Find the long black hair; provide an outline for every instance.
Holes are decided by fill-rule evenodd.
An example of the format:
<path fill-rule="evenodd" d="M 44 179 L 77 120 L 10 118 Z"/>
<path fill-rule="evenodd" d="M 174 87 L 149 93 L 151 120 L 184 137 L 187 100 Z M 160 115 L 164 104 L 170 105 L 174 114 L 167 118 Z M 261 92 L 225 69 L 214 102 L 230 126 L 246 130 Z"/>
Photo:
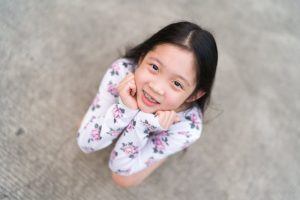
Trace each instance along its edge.
<path fill-rule="evenodd" d="M 190 97 L 195 95 L 199 90 L 203 90 L 205 93 L 202 97 L 194 101 L 192 104 L 197 105 L 201 110 L 203 115 L 210 102 L 211 91 L 213 86 L 216 70 L 218 58 L 218 53 L 216 44 L 215 40 L 213 36 L 209 31 L 205 30 L 196 24 L 186 21 L 182 21 L 180 22 L 172 23 L 163 28 L 149 38 L 143 42 L 132 48 L 127 49 L 123 57 L 133 60 L 136 63 L 138 63 L 139 59 L 142 58 L 157 45 L 167 43 L 173 44 L 178 46 L 189 51 L 193 52 L 196 60 L 196 79 L 197 81 L 196 86 Z"/>

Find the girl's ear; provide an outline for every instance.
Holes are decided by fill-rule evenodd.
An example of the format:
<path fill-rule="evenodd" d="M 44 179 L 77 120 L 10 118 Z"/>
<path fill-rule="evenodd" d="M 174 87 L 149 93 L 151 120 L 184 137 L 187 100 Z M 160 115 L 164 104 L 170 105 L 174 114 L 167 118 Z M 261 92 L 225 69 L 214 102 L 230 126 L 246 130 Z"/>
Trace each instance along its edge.
<path fill-rule="evenodd" d="M 198 93 L 190 97 L 185 101 L 187 102 L 191 102 L 195 101 L 203 96 L 206 92 L 205 92 L 202 90 L 201 90 L 197 92 Z"/>

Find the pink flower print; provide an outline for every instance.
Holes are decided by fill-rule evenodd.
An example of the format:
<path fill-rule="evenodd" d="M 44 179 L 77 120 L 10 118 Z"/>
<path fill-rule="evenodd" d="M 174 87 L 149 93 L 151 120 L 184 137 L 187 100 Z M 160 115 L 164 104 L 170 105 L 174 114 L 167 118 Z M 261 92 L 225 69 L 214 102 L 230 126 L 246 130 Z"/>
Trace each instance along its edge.
<path fill-rule="evenodd" d="M 114 84 L 110 81 L 108 84 L 108 87 L 107 92 L 108 92 L 115 97 L 118 97 L 118 93 L 117 86 L 118 85 Z"/>
<path fill-rule="evenodd" d="M 196 114 L 194 113 L 192 113 L 191 116 L 191 120 L 192 122 L 196 122 L 197 120 Z"/>
<path fill-rule="evenodd" d="M 142 124 L 147 128 L 144 130 L 144 134 L 145 132 L 147 135 L 147 133 L 155 131 L 156 127 L 152 125 L 147 121 L 149 120 L 144 120 L 146 121 L 142 121 Z"/>
<path fill-rule="evenodd" d="M 117 119 L 121 118 L 123 115 L 123 113 L 126 111 L 124 109 L 120 108 L 117 106 L 116 105 L 113 109 L 114 123 L 116 123 Z"/>
<path fill-rule="evenodd" d="M 117 130 L 114 130 L 110 128 L 112 130 L 106 134 L 108 134 L 114 137 L 116 137 L 121 133 Z"/>
<path fill-rule="evenodd" d="M 154 149 L 154 153 L 158 153 L 163 154 L 163 150 L 165 150 L 165 146 L 163 142 L 161 137 L 160 136 L 156 136 L 156 138 L 155 136 L 153 140 L 152 140 L 155 146 Z"/>
<path fill-rule="evenodd" d="M 132 146 L 128 146 L 124 148 L 123 149 L 126 154 L 133 154 L 135 152 L 135 148 Z"/>
<path fill-rule="evenodd" d="M 95 124 L 95 128 L 91 131 L 91 138 L 88 139 L 88 143 L 91 143 L 89 142 L 94 141 L 101 140 L 102 136 L 101 138 L 100 134 L 102 127 L 103 126 L 100 126 L 97 124 Z"/>
<path fill-rule="evenodd" d="M 94 129 L 93 131 L 92 129 L 92 136 L 93 140 L 100 140 L 101 139 L 100 134 L 98 129 Z"/>
<path fill-rule="evenodd" d="M 132 120 L 126 128 L 124 134 L 125 136 L 127 131 L 128 132 L 129 132 L 134 129 L 135 125 L 136 125 L 136 121 L 134 120 Z"/>
<path fill-rule="evenodd" d="M 126 129 L 129 131 L 134 129 L 135 125 L 136 125 L 136 121 L 134 120 L 132 120 L 129 125 L 128 125 Z"/>
<path fill-rule="evenodd" d="M 111 72 L 111 76 L 118 75 L 119 75 L 120 67 L 117 63 L 115 63 L 112 65 Z"/>
<path fill-rule="evenodd" d="M 164 130 L 166 131 L 161 131 L 159 134 L 160 137 L 165 137 L 169 136 L 169 134 L 168 130 Z"/>
<path fill-rule="evenodd" d="M 161 141 L 159 137 L 158 139 L 155 140 L 155 144 L 157 149 L 160 151 L 160 150 L 164 150 L 165 148 L 164 143 L 163 145 L 162 139 Z"/>
<path fill-rule="evenodd" d="M 200 123 L 198 119 L 196 114 L 194 113 L 190 114 L 192 115 L 185 117 L 191 121 L 191 128 L 194 128 L 199 129 L 200 125 Z"/>
<path fill-rule="evenodd" d="M 130 158 L 135 158 L 137 156 L 138 152 L 138 147 L 133 145 L 133 142 L 129 142 L 128 144 L 122 143 L 123 147 L 121 149 L 125 154 L 129 155 Z"/>

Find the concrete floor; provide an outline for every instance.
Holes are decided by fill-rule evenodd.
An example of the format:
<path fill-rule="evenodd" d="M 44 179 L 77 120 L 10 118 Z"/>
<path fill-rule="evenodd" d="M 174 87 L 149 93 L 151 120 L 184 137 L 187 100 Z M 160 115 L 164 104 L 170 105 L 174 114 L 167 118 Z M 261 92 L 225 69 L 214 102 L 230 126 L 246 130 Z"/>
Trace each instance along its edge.
<path fill-rule="evenodd" d="M 299 78 L 300 28 L 299 1 L 237 1 L 230 3 L 226 1 L 172 1 L 101 1 L 91 0 L 33 1 L 1 0 L 0 5 L 0 149 L 0 199 L 105 199 L 154 200 L 167 199 L 178 200 L 193 199 L 239 200 L 252 199 L 259 200 L 300 199 L 300 146 L 299 129 L 300 107 Z M 192 21 L 212 31 L 216 37 L 220 56 L 212 103 L 207 113 L 202 136 L 189 150 L 186 154 L 179 153 L 172 156 L 139 187 L 127 189 L 120 188 L 113 183 L 108 165 L 108 157 L 112 147 L 87 155 L 81 152 L 75 142 L 77 126 L 95 95 L 103 73 L 110 64 L 124 52 L 125 47 L 136 44 L 169 23 L 182 19 Z"/>

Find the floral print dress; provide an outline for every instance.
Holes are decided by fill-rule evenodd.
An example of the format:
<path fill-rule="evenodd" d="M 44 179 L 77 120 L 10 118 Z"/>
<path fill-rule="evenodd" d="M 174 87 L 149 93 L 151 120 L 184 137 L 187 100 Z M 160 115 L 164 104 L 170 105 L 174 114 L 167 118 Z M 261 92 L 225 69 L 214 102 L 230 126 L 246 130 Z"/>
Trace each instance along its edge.
<path fill-rule="evenodd" d="M 158 117 L 151 113 L 146 113 L 138 109 L 134 110 L 126 106 L 118 95 L 117 86 L 129 72 L 134 72 L 136 65 L 130 59 L 121 58 L 116 60 L 106 72 L 99 87 L 97 94 L 85 115 L 82 121 L 77 134 L 77 142 L 81 150 L 86 153 L 93 152 L 104 148 L 110 145 L 114 139 L 117 139 L 115 146 L 110 155 L 109 164 L 109 168 L 114 172 L 120 175 L 128 176 L 143 170 L 154 163 L 186 148 L 196 141 L 200 137 L 202 130 L 202 118 L 201 111 L 196 106 L 178 113 L 181 121 L 170 126 L 169 129 L 164 129 L 159 125 Z"/>

